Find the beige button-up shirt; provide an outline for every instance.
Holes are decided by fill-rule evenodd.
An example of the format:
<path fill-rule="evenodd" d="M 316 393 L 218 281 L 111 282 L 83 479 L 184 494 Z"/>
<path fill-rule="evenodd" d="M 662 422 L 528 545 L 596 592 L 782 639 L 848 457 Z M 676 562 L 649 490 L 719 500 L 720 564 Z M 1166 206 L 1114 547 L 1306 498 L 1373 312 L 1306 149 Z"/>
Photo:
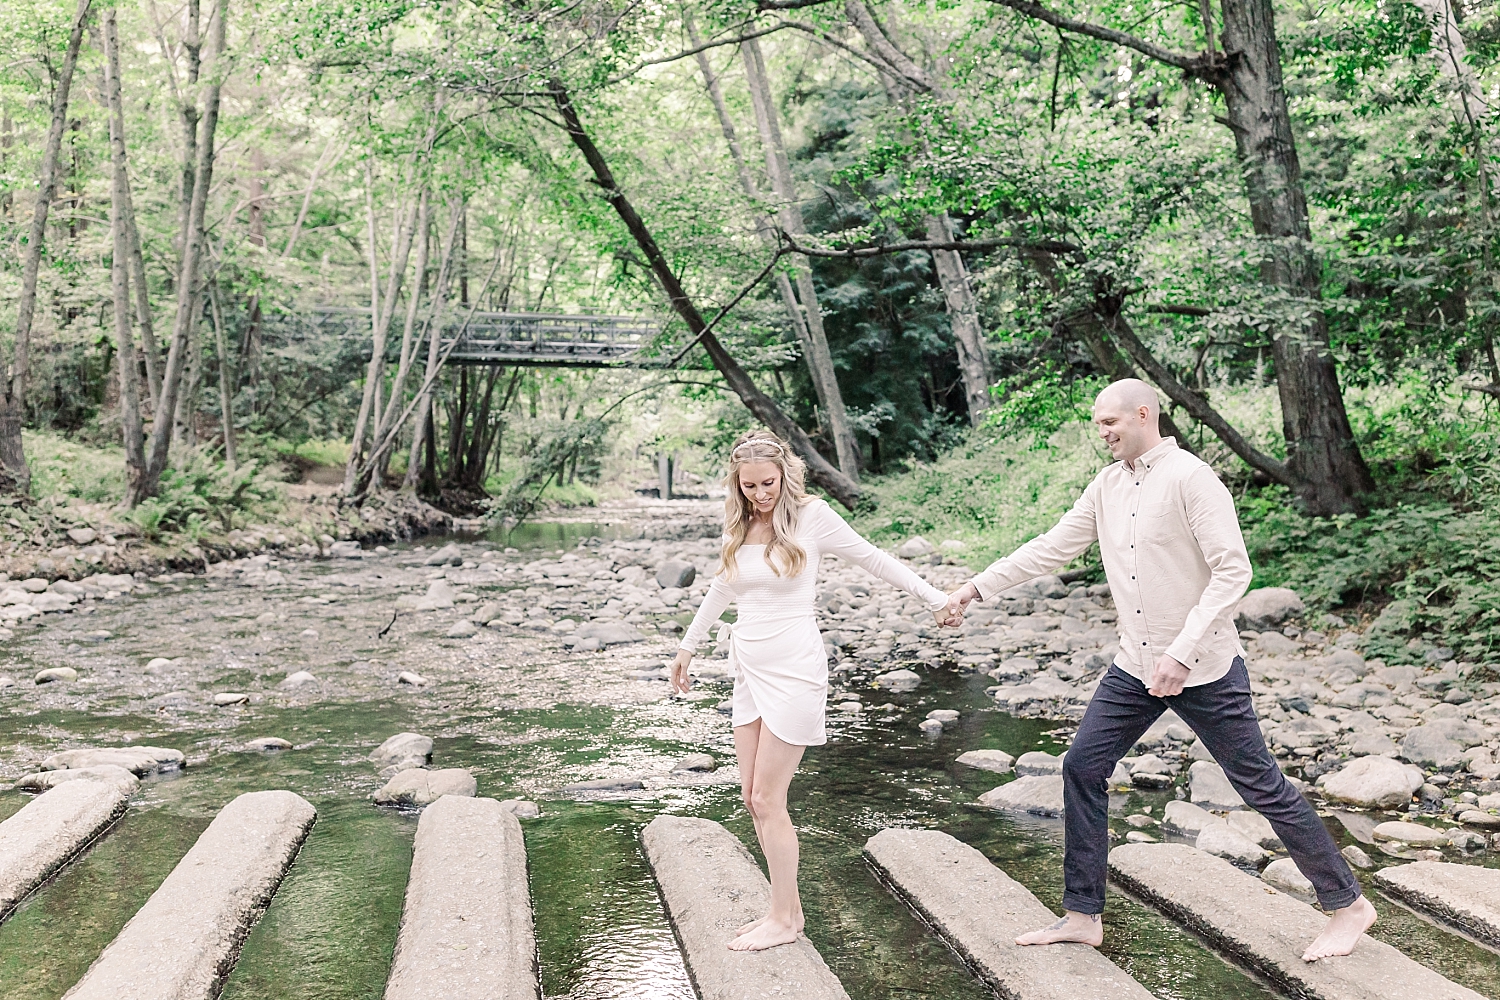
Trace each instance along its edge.
<path fill-rule="evenodd" d="M 1104 468 L 1052 530 L 1031 540 L 972 580 L 984 600 L 1035 577 L 1054 572 L 1098 541 L 1107 578 L 1117 610 L 1120 650 L 1115 663 L 1148 686 L 1155 661 L 1165 652 L 1189 668 L 1188 687 L 1214 682 L 1226 675 L 1235 656 L 1244 656 L 1233 620 L 1234 610 L 1253 574 L 1231 495 L 1206 463 L 1180 448 L 1168 437 L 1130 465 L 1119 461 Z"/>

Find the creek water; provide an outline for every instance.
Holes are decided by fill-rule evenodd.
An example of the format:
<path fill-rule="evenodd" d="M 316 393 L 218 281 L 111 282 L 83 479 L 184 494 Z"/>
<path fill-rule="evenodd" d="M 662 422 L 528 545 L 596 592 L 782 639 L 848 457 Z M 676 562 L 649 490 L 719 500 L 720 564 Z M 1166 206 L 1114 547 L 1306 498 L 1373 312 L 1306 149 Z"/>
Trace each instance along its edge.
<path fill-rule="evenodd" d="M 544 815 L 524 824 L 544 995 L 582 1000 L 691 1000 L 693 991 L 638 843 L 639 829 L 660 811 L 719 819 L 755 850 L 753 831 L 739 799 L 728 720 L 714 709 L 725 688 L 668 700 L 659 681 L 597 691 L 581 658 L 525 661 L 525 639 L 479 651 L 409 633 L 400 647 L 384 647 L 371 626 L 389 615 L 389 595 L 361 594 L 326 605 L 296 605 L 184 580 L 119 606 L 99 608 L 80 624 L 51 624 L 21 633 L 9 646 L 5 670 L 16 675 L 65 661 L 93 667 L 96 691 L 25 699 L 0 690 L 0 737 L 10 778 L 61 746 L 145 743 L 183 748 L 192 761 L 187 770 L 146 780 L 123 821 L 0 926 L 0 995 L 10 1000 L 60 998 L 170 871 L 220 807 L 240 792 L 290 788 L 317 806 L 318 820 L 265 916 L 250 935 L 222 995 L 230 1000 L 374 1000 L 383 992 L 400 918 L 417 817 L 371 806 L 368 795 L 381 783 L 366 756 L 386 736 L 409 729 L 435 737 L 434 766 L 466 766 L 479 778 L 480 794 L 538 800 Z M 1049 724 L 994 712 L 980 676 L 934 669 L 914 695 L 867 693 L 866 702 L 893 701 L 897 710 L 831 719 L 829 745 L 810 751 L 791 791 L 791 811 L 800 830 L 807 933 L 854 998 L 990 997 L 955 956 L 876 880 L 859 855 L 865 839 L 887 825 L 941 827 L 976 847 L 1054 908 L 1060 904 L 1061 827 L 1056 822 L 1005 818 L 971 805 L 995 778 L 952 762 L 965 749 L 1058 750 Z M 1116 894 L 1111 901 L 1106 953 L 1163 1000 L 1277 995 L 1154 911 Z M 1447 975 L 1488 995 L 1500 995 L 1495 956 L 1379 900 L 1380 936 Z M 550 791 L 575 780 L 665 772 L 683 753 L 709 751 L 727 768 L 721 776 L 582 800 Z M 302 666 L 329 678 L 317 697 L 264 699 L 228 710 L 189 708 L 160 689 L 252 689 Z M 160 682 L 139 679 L 122 666 L 173 645 L 200 667 Z M 915 722 L 934 707 L 959 709 L 962 718 L 936 739 L 919 734 Z M 448 677 L 421 696 L 388 683 L 396 667 Z M 540 526 L 534 537 L 505 540 L 552 547 L 589 531 L 578 526 Z M 298 748 L 274 754 L 238 752 L 235 745 L 264 734 L 284 737 Z M 283 566 L 315 592 L 336 572 L 325 563 Z M 1117 816 L 1147 805 L 1159 816 L 1169 792 L 1132 795 Z M 27 802 L 21 792 L 0 791 L 0 819 Z M 97 651 L 76 641 L 85 628 L 113 632 Z M 285 608 L 274 625 L 252 616 L 264 606 Z M 487 657 L 509 660 L 502 688 Z M 306 622 L 321 623 L 322 638 L 292 632 Z"/>

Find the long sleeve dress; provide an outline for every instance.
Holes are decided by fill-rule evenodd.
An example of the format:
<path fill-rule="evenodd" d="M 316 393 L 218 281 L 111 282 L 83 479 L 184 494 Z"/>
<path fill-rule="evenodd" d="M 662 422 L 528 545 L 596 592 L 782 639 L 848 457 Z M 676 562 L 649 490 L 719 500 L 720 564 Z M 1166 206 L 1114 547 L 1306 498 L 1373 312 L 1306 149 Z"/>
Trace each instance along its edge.
<path fill-rule="evenodd" d="M 858 534 L 821 499 L 812 500 L 801 509 L 794 535 L 807 554 L 803 571 L 795 577 L 777 576 L 765 560 L 765 545 L 743 545 L 737 553 L 737 575 L 732 581 L 720 570 L 679 646 L 692 653 L 732 601 L 739 611 L 730 636 L 730 658 L 735 678 L 732 723 L 736 728 L 759 719 L 779 738 L 789 744 L 808 746 L 826 743 L 827 658 L 815 620 L 817 575 L 822 555 L 831 553 L 856 564 L 874 576 L 924 600 L 934 609 L 946 603 L 947 596 Z"/>

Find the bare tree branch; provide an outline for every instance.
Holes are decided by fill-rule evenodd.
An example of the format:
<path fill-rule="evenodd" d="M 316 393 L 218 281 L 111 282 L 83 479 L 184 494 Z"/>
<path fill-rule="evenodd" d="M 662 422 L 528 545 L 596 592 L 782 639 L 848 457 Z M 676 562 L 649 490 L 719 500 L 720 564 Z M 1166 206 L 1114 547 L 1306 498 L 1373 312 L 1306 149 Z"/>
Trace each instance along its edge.
<path fill-rule="evenodd" d="M 881 244 L 869 247 L 838 249 L 815 247 L 800 243 L 791 235 L 782 230 L 780 236 L 787 251 L 811 257 L 842 259 L 867 259 L 883 255 L 913 251 L 980 251 L 1002 248 L 1028 249 L 1063 254 L 1081 253 L 1081 248 L 1070 243 L 1052 240 L 1034 240 L 1012 237 L 1001 237 L 948 241 L 920 240 Z"/>
<path fill-rule="evenodd" d="M 1199 317 L 1206 317 L 1212 315 L 1213 310 L 1202 307 L 1186 305 L 1164 304 L 1149 304 L 1144 307 L 1147 312 L 1161 314 L 1181 315 Z"/>
<path fill-rule="evenodd" d="M 1210 55 L 1181 53 L 1170 50 L 1125 32 L 1066 17 L 1032 0 L 987 0 L 1016 11 L 1028 17 L 1043 21 L 1061 30 L 1083 35 L 1131 48 L 1153 59 L 1180 69 L 1189 74 L 1207 79 L 1216 78 L 1221 68 Z"/>
<path fill-rule="evenodd" d="M 613 85 L 624 81 L 649 66 L 661 65 L 677 61 L 717 47 L 736 45 L 795 26 L 793 23 L 783 21 L 766 28 L 706 42 L 668 56 L 653 59 L 643 60 L 631 68 L 607 80 L 605 86 Z"/>

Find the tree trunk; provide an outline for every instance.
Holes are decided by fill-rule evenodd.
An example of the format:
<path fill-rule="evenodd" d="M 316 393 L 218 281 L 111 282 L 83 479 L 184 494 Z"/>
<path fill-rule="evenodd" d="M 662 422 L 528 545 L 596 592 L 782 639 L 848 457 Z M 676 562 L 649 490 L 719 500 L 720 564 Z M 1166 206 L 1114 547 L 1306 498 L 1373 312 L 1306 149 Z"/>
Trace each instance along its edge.
<path fill-rule="evenodd" d="M 32 221 L 23 253 L 21 284 L 9 378 L 3 385 L 4 394 L 0 402 L 0 491 L 29 493 L 31 474 L 25 458 L 22 431 L 25 415 L 25 400 L 29 370 L 30 341 L 36 305 L 37 287 L 49 211 L 56 192 L 58 166 L 63 134 L 66 127 L 70 92 L 91 0 L 78 0 L 64 59 L 59 69 L 51 109 L 51 121 L 43 152 Z"/>
<path fill-rule="evenodd" d="M 1297 489 L 1311 514 L 1328 515 L 1356 510 L 1374 484 L 1353 437 L 1329 347 L 1327 324 L 1321 303 L 1321 271 L 1311 243 L 1309 219 L 1283 81 L 1271 0 L 1223 0 L 1223 37 L 1227 63 L 1221 86 L 1242 167 L 1254 230 L 1266 245 L 1260 269 L 1263 282 L 1286 293 L 1290 308 L 1278 323 L 1272 345 L 1291 471 L 1297 481 Z"/>
<path fill-rule="evenodd" d="M 218 120 L 224 60 L 225 23 L 228 13 L 228 0 L 219 0 L 213 22 L 214 75 L 205 89 L 204 110 L 200 124 L 202 135 L 195 140 L 197 159 L 183 257 L 178 277 L 177 304 L 172 339 L 163 376 L 162 390 L 152 429 L 146 475 L 137 489 L 129 491 L 126 502 L 133 507 L 146 497 L 154 495 L 168 460 L 185 358 L 199 318 L 198 273 L 205 238 L 204 219 L 214 163 L 214 138 Z"/>
<path fill-rule="evenodd" d="M 975 427 L 980 424 L 991 404 L 990 388 L 993 378 L 982 330 L 966 268 L 959 253 L 951 250 L 934 250 L 932 254 L 948 312 L 962 378 L 970 423 Z M 925 225 L 928 239 L 935 242 L 951 242 L 954 238 L 948 216 L 927 215 Z"/>
<path fill-rule="evenodd" d="M 804 351 L 816 394 L 826 415 L 835 445 L 839 469 L 852 480 L 858 481 L 859 447 L 849 423 L 825 334 L 820 307 L 807 261 L 798 258 L 793 268 L 797 292 L 802 304 L 806 335 Z M 762 54 L 757 41 L 753 38 L 743 43 L 742 54 L 772 189 L 779 204 L 778 212 L 782 228 L 792 235 L 805 234 L 806 228 L 797 197 Z"/>
<path fill-rule="evenodd" d="M 126 199 L 123 218 L 128 239 L 130 278 L 135 290 L 135 316 L 141 331 L 141 352 L 144 362 L 149 406 L 153 415 L 157 413 L 161 382 L 159 345 L 154 330 L 154 322 L 145 274 L 143 250 L 133 208 L 133 201 Z"/>
<path fill-rule="evenodd" d="M 1065 317 L 1058 323 L 1065 333 L 1075 337 L 1084 344 L 1098 370 L 1112 381 L 1141 378 L 1139 373 L 1129 360 L 1107 341 L 1103 321 L 1091 308 Z M 1163 408 L 1159 413 L 1158 423 L 1160 435 L 1174 437 L 1179 446 L 1189 452 L 1193 451 L 1182 432 L 1176 425 L 1169 413 Z M 1116 321 L 1123 326 L 1125 320 L 1121 318 Z M 1176 397 L 1168 392 L 1168 397 L 1176 401 Z"/>
<path fill-rule="evenodd" d="M 730 152 L 742 190 L 753 206 L 759 206 L 763 197 L 745 158 L 717 76 L 714 72 L 706 51 L 698 51 L 696 58 Z M 789 277 L 784 269 L 778 268 L 772 278 L 805 357 L 811 358 L 811 338 Z M 757 236 L 768 250 L 774 251 L 779 242 L 774 225 L 770 219 L 759 212 L 757 207 L 756 222 Z M 704 43 L 691 17 L 684 15 L 691 42 L 695 48 Z M 819 388 L 818 382 L 814 379 L 815 393 Z M 835 440 L 830 430 L 828 439 Z"/>
<path fill-rule="evenodd" d="M 811 478 L 842 504 L 852 510 L 860 496 L 859 484 L 833 466 L 819 453 L 804 431 L 755 385 L 752 379 L 713 335 L 638 213 L 615 181 L 606 161 L 587 133 L 561 80 L 553 77 L 548 83 L 568 135 L 585 159 L 604 194 L 647 259 L 672 306 L 694 336 L 700 340 L 717 370 L 754 416 L 789 443 L 806 464 Z"/>
<path fill-rule="evenodd" d="M 415 409 L 416 421 L 403 488 L 422 489 L 424 470 L 418 464 L 424 449 L 432 451 L 431 426 L 432 399 L 440 365 L 443 313 L 446 302 L 450 266 L 454 263 L 465 210 L 464 198 L 460 194 L 452 203 L 451 218 L 443 261 L 432 298 L 432 308 L 428 326 L 428 354 L 418 403 Z"/>
<path fill-rule="evenodd" d="M 938 250 L 931 253 L 950 319 L 971 425 L 978 426 L 992 401 L 989 391 L 993 375 L 967 270 L 958 251 Z M 883 81 L 892 100 L 900 100 L 918 92 L 931 92 L 945 100 L 952 99 L 926 70 L 908 56 L 886 35 L 863 0 L 846 0 L 845 11 L 871 51 L 892 70 Z M 945 213 L 926 216 L 924 222 L 927 238 L 934 242 L 953 242 L 954 236 L 951 218 Z"/>
<path fill-rule="evenodd" d="M 110 7 L 104 15 L 103 32 L 105 52 L 105 96 L 108 113 L 112 172 L 110 223 L 112 232 L 111 281 L 115 329 L 122 433 L 129 485 L 137 483 L 146 471 L 143 426 L 139 398 L 136 355 L 132 326 L 129 271 L 132 258 L 127 220 L 131 198 L 128 175 L 121 87 L 116 8 Z"/>
<path fill-rule="evenodd" d="M 176 243 L 181 257 L 185 257 L 189 240 L 188 232 L 197 173 L 197 136 L 199 121 L 196 90 L 200 77 L 202 63 L 201 14 L 201 0 L 187 0 L 182 41 L 187 63 L 184 85 L 180 98 L 179 118 L 183 141 L 183 154 L 180 166 L 179 191 L 179 223 Z M 180 257 L 178 270 L 181 271 L 182 261 Z"/>
<path fill-rule="evenodd" d="M 216 349 L 218 357 L 221 426 L 224 439 L 225 461 L 231 472 L 237 464 L 233 403 L 235 379 L 224 330 L 224 323 L 215 283 L 209 286 L 209 301 L 216 342 Z"/>

